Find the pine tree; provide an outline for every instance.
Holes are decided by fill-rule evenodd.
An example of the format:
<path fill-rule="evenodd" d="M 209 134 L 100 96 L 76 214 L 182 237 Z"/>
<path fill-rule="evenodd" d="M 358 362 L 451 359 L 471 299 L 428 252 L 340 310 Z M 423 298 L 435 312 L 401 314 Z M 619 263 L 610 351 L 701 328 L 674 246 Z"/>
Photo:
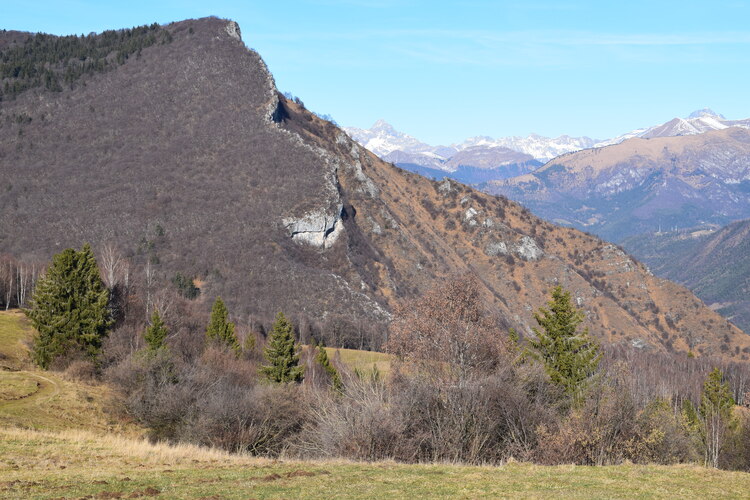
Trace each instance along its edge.
<path fill-rule="evenodd" d="M 724 382 L 724 376 L 720 369 L 715 368 L 708 376 L 705 382 L 700 405 L 700 413 L 702 421 L 702 435 L 705 447 L 705 464 L 715 467 L 719 467 L 719 459 L 732 414 L 732 409 L 735 403 L 732 397 L 728 382 Z"/>
<path fill-rule="evenodd" d="M 317 352 L 315 359 L 322 367 L 329 376 L 331 380 L 332 387 L 337 391 L 342 391 L 343 387 L 341 378 L 338 372 L 331 362 L 323 345 L 316 346 Z"/>
<path fill-rule="evenodd" d="M 566 393 L 578 398 L 586 382 L 596 371 L 600 358 L 598 344 L 589 336 L 588 329 L 578 332 L 577 330 L 584 318 L 584 313 L 574 307 L 569 293 L 558 286 L 552 290 L 552 298 L 548 303 L 548 308 L 540 308 L 533 316 L 541 328 L 533 328 L 536 338 L 529 341 L 531 346 L 541 359 L 552 382 L 563 387 Z"/>
<path fill-rule="evenodd" d="M 32 354 L 34 361 L 43 368 L 48 368 L 51 362 L 61 356 L 66 356 L 78 351 L 93 359 L 99 354 L 102 341 L 112 323 L 110 312 L 108 308 L 109 292 L 102 282 L 97 264 L 90 246 L 86 244 L 80 252 L 73 249 L 67 249 L 55 256 L 45 275 L 39 280 L 29 309 L 24 311 L 39 334 L 34 343 Z"/>
<path fill-rule="evenodd" d="M 231 348 L 235 353 L 239 354 L 240 350 L 239 343 L 235 334 L 235 325 L 228 320 L 228 311 L 224 303 L 218 296 L 213 305 L 209 324 L 206 331 L 206 336 L 209 341 L 212 341 Z"/>
<path fill-rule="evenodd" d="M 292 325 L 282 312 L 279 312 L 273 325 L 269 342 L 264 354 L 270 364 L 261 367 L 261 371 L 270 381 L 280 383 L 301 382 L 303 377 L 303 367 L 299 366 L 299 356 Z"/>
<path fill-rule="evenodd" d="M 151 324 L 149 325 L 144 333 L 144 339 L 147 345 L 147 350 L 152 353 L 156 352 L 166 347 L 165 341 L 168 334 L 168 331 L 164 323 L 161 318 L 157 309 L 154 309 L 151 319 Z"/>

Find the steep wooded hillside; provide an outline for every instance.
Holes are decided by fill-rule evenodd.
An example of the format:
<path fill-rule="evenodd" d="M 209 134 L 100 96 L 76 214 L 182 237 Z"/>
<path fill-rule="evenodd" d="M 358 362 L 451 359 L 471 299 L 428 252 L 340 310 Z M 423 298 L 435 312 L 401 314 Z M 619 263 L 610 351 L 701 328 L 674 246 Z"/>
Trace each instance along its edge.
<path fill-rule="evenodd" d="M 610 241 L 620 242 L 628 236 L 675 227 L 682 229 L 709 224 L 721 225 L 750 216 L 750 130 L 735 127 L 700 134 L 676 137 L 633 138 L 616 145 L 571 153 L 554 159 L 533 173 L 506 180 L 492 181 L 487 189 L 492 193 L 501 194 L 523 203 L 537 214 L 555 222 L 568 224 L 597 234 Z"/>
<path fill-rule="evenodd" d="M 2 104 L 0 120 L 0 250 L 21 257 L 49 258 L 56 251 L 88 241 L 96 248 L 113 243 L 131 260 L 135 274 L 148 260 L 166 282 L 177 273 L 200 279 L 202 300 L 221 294 L 236 317 L 251 314 L 267 317 L 282 309 L 298 320 L 340 330 L 342 344 L 364 344 L 377 347 L 382 339 L 372 334 L 387 321 L 397 300 L 419 294 L 448 274 L 474 271 L 481 278 L 486 302 L 511 326 L 528 335 L 534 310 L 545 303 L 551 286 L 559 283 L 571 290 L 593 333 L 603 340 L 641 348 L 712 353 L 747 359 L 750 348 L 750 338 L 709 309 L 684 288 L 654 276 L 617 247 L 580 232 L 540 220 L 514 202 L 484 194 L 452 181 L 433 182 L 388 164 L 355 143 L 339 128 L 280 96 L 259 54 L 247 49 L 234 22 L 211 18 L 165 25 L 170 37 L 142 49 L 111 70 L 83 74 L 80 79 L 56 91 L 34 86 Z"/>
<path fill-rule="evenodd" d="M 743 220 L 731 224 L 717 231 L 706 234 L 706 231 L 690 232 L 675 232 L 660 234 L 650 234 L 630 238 L 622 244 L 649 265 L 656 274 L 683 284 L 692 290 L 713 309 L 719 312 L 746 331 L 750 331 L 750 220 Z"/>

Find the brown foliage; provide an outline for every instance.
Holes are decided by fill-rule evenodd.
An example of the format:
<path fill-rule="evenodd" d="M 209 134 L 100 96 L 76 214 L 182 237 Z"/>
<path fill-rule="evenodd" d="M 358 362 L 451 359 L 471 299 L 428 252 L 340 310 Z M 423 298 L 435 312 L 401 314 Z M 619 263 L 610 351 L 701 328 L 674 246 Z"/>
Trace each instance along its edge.
<path fill-rule="evenodd" d="M 389 350 L 403 359 L 429 364 L 432 372 L 441 368 L 451 371 L 455 366 L 461 375 L 473 370 L 489 372 L 495 368 L 505 353 L 505 343 L 499 327 L 499 322 L 484 311 L 478 280 L 475 276 L 467 274 L 438 285 L 419 298 L 408 300 L 397 307 L 390 327 Z"/>

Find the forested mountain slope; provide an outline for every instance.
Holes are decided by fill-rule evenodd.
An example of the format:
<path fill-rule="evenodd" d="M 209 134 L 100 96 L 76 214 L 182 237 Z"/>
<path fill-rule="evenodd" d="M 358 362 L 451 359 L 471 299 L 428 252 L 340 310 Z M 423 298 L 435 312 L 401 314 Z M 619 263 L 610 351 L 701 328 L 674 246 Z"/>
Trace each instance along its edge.
<path fill-rule="evenodd" d="M 398 300 L 417 295 L 448 274 L 473 271 L 481 278 L 486 301 L 509 326 L 529 335 L 533 310 L 545 303 L 550 288 L 558 283 L 571 290 L 593 333 L 604 341 L 654 349 L 717 354 L 748 359 L 750 338 L 707 307 L 685 288 L 654 276 L 620 249 L 584 233 L 540 220 L 518 205 L 450 181 L 434 182 L 391 166 L 352 141 L 343 131 L 280 95 L 262 59 L 243 44 L 236 22 L 210 18 L 176 23 L 155 29 L 156 43 L 142 45 L 125 59 L 121 42 L 111 45 L 106 69 L 84 72 L 74 80 L 23 88 L 0 106 L 0 251 L 24 258 L 48 259 L 54 252 L 89 241 L 95 248 L 113 244 L 130 260 L 134 277 L 148 261 L 166 282 L 178 273 L 201 281 L 201 301 L 221 294 L 234 314 L 271 318 L 279 309 L 290 313 L 298 322 L 339 331 L 342 345 L 382 346 L 381 330 Z M 65 75 L 65 58 L 55 66 Z"/>

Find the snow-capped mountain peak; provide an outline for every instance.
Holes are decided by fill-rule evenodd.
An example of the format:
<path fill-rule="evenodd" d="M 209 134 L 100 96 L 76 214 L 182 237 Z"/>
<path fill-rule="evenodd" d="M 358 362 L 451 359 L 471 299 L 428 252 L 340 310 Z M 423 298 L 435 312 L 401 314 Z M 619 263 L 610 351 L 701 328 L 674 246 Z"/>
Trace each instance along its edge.
<path fill-rule="evenodd" d="M 432 152 L 433 147 L 420 141 L 413 137 L 398 131 L 390 124 L 384 120 L 380 119 L 374 123 L 370 129 L 362 129 L 354 127 L 344 127 L 344 130 L 356 141 L 379 156 L 384 157 L 395 151 L 402 151 L 408 153 L 415 153 Z"/>
<path fill-rule="evenodd" d="M 696 118 L 712 118 L 720 120 L 727 120 L 724 116 L 715 112 L 709 108 L 704 108 L 699 110 L 694 111 L 688 115 L 687 119 Z"/>
<path fill-rule="evenodd" d="M 728 120 L 722 115 L 708 108 L 704 108 L 693 112 L 686 118 L 675 118 L 660 125 L 635 130 L 609 140 L 601 142 L 594 146 L 600 147 L 619 143 L 634 137 L 649 138 L 675 136 L 700 134 L 706 132 L 724 129 L 731 126 L 746 128 L 750 128 L 750 120 Z"/>

